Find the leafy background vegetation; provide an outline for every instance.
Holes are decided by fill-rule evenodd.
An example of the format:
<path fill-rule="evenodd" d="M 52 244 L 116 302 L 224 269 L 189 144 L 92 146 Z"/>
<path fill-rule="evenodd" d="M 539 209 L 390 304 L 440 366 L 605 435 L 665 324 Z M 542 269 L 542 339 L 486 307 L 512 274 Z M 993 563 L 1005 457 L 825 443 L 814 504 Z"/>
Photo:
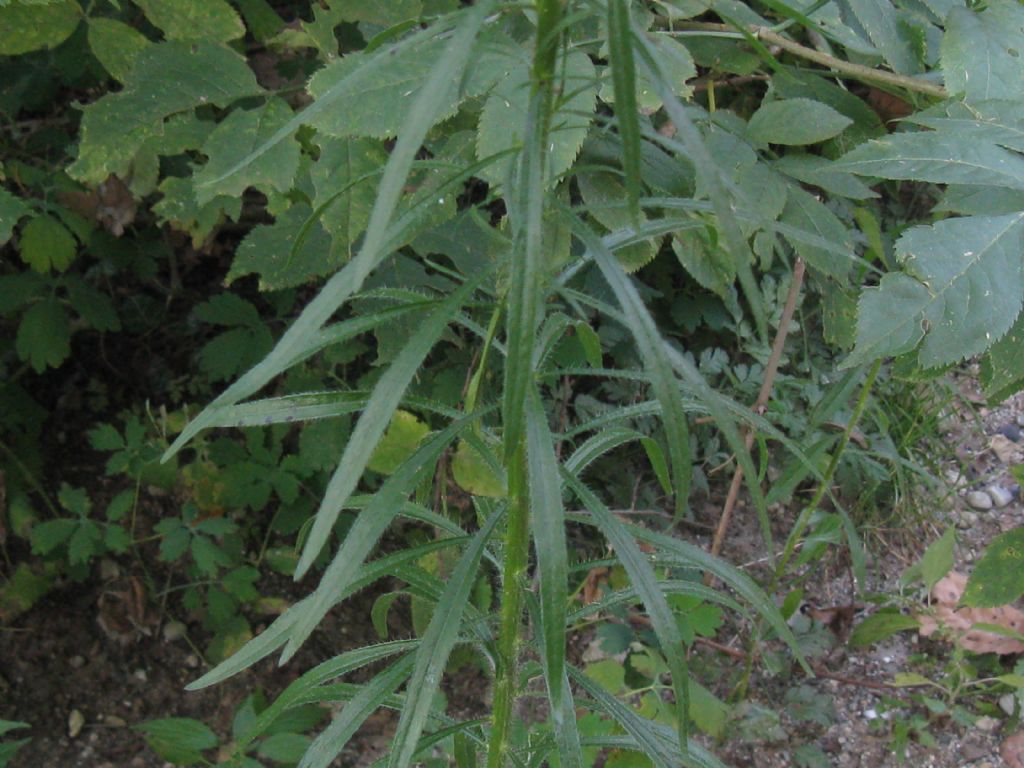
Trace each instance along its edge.
<path fill-rule="evenodd" d="M 719 765 L 693 729 L 720 736 L 730 710 L 688 666 L 688 649 L 726 620 L 740 622 L 753 647 L 779 640 L 799 668 L 808 656 L 785 621 L 795 610 L 805 566 L 826 554 L 848 558 L 861 589 L 867 572 L 861 536 L 895 492 L 907 496 L 929 469 L 920 441 L 932 435 L 944 394 L 932 381 L 966 359 L 979 358 L 986 395 L 995 401 L 1021 389 L 1024 273 L 1023 8 L 1013 0 L 773 2 L 420 0 L 269 4 L 261 0 L 7 3 L 0 4 L 0 111 L 4 115 L 1 201 L 0 346 L 0 459 L 6 491 L 4 621 L 22 614 L 61 580 L 85 581 L 111 557 L 171 564 L 172 607 L 200 624 L 204 657 L 215 666 L 191 686 L 212 686 L 278 650 L 289 661 L 335 604 L 381 578 L 401 587 L 380 597 L 370 617 L 385 641 L 322 662 L 269 703 L 256 694 L 238 711 L 224 763 L 326 766 L 377 707 L 401 710 L 388 766 L 408 766 L 439 745 L 463 765 L 588 765 L 610 749 L 607 765 Z M 682 533 L 703 522 L 723 464 L 744 484 L 768 568 L 755 580 Z M 167 718 L 139 726 L 156 752 L 178 764 L 209 762 L 219 738 L 199 721 Z M 475 664 L 494 681 L 490 713 L 480 719 L 452 719 L 438 695 L 443 674 Z M 617 619 L 597 630 L 631 655 L 584 666 L 566 647 L 600 615 Z M 1020 577 L 1007 567 L 974 588 L 976 604 L 1021 593 Z M 398 597 L 411 599 L 411 637 L 387 639 L 387 614 Z M 579 609 L 573 599 L 595 567 L 611 574 L 603 598 Z M 98 490 L 73 455 L 88 449 L 104 454 L 110 482 Z M 271 572 L 315 582 L 299 600 L 267 593 Z M 255 635 L 251 615 L 275 599 L 280 617 Z M 344 674 L 387 660 L 365 684 L 339 683 Z M 616 514 L 618 509 L 662 509 L 650 526 Z M 634 633 L 622 619 L 638 604 L 650 630 Z M 154 492 L 171 500 L 156 518 L 139 507 Z M 542 697 L 542 714 L 523 720 L 517 707 Z M 348 702 L 326 725 L 322 702 Z"/>

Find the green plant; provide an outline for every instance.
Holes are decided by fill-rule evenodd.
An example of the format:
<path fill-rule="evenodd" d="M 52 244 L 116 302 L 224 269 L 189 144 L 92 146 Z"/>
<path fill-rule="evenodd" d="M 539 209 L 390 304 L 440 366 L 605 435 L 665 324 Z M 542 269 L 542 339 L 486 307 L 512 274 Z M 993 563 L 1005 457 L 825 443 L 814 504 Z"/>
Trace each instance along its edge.
<path fill-rule="evenodd" d="M 11 759 L 16 755 L 17 751 L 29 741 L 29 739 L 23 739 L 14 741 L 7 741 L 0 743 L 0 768 L 7 766 Z M 30 727 L 27 723 L 18 722 L 14 721 L 0 720 L 0 735 L 4 735 L 10 731 Z"/>
<path fill-rule="evenodd" d="M 691 689 L 682 601 L 725 602 L 728 596 L 699 582 L 710 573 L 756 613 L 754 639 L 773 633 L 800 650 L 768 595 L 738 570 L 671 535 L 622 522 L 602 499 L 636 486 L 598 473 L 637 443 L 676 520 L 688 516 L 708 466 L 732 456 L 743 473 L 769 558 L 776 552 L 770 507 L 809 480 L 817 485 L 771 569 L 778 584 L 801 546 L 803 562 L 844 541 L 861 581 L 865 567 L 855 526 L 831 486 L 887 356 L 897 356 L 897 370 L 935 369 L 980 354 L 992 398 L 1020 385 L 1021 165 L 1014 110 L 1022 100 L 1019 55 L 1003 31 L 1020 25 L 1021 8 L 1008 0 L 940 14 L 917 3 L 843 1 L 840 7 L 540 0 L 528 6 L 491 0 L 318 5 L 289 26 L 265 3 L 157 2 L 111 8 L 68 1 L 40 6 L 19 3 L 0 9 L 0 53 L 42 60 L 64 43 L 123 86 L 84 107 L 73 161 L 55 175 L 77 193 L 118 182 L 137 196 L 160 195 L 152 215 L 200 248 L 225 220 L 241 220 L 243 194 L 259 193 L 273 222 L 249 226 L 226 271 L 231 283 L 254 275 L 278 317 L 287 316 L 299 286 L 329 278 L 277 340 L 249 301 L 227 293 L 199 306 L 192 319 L 227 329 L 203 346 L 197 364 L 211 381 L 242 374 L 176 437 L 167 457 L 190 445 L 196 454 L 180 461 L 195 502 L 160 530 L 167 559 L 182 557 L 203 580 L 242 568 L 235 510 L 262 511 L 275 495 L 299 554 L 276 553 L 297 578 L 324 566 L 318 588 L 192 686 L 211 685 L 281 648 L 288 661 L 337 602 L 384 575 L 400 579 L 428 620 L 418 638 L 351 651 L 301 676 L 234 740 L 236 761 L 282 711 L 318 700 L 348 702 L 301 758 L 301 766 L 327 765 L 374 708 L 402 709 L 388 765 L 405 767 L 435 742 L 450 739 L 459 764 L 537 764 L 584 765 L 586 749 L 639 750 L 658 766 L 718 764 L 691 741 Z M 648 704 L 642 715 L 565 659 L 574 571 L 568 524 L 601 535 L 629 580 L 620 597 L 642 604 L 652 625 L 645 640 Z M 494 708 L 488 721 L 451 722 L 434 698 L 454 648 L 473 652 L 494 675 Z M 46 182 L 0 195 L 0 234 L 13 239 L 29 270 L 45 266 L 31 246 L 54 227 L 43 221 Z M 896 92 L 922 107 L 910 120 L 930 130 L 893 133 L 848 85 L 857 82 Z M 403 550 L 367 560 L 399 515 L 434 533 Z M 48 285 L 3 312 L 43 314 L 56 329 L 63 285 Z M 546 723 L 516 723 L 513 705 L 540 681 L 550 711 Z M 65 348 L 29 332 L 18 354 L 38 369 L 59 362 Z M 277 56 L 276 78 L 258 78 L 237 50 L 243 35 Z M 860 177 L 945 185 L 920 187 L 884 208 Z M 783 307 L 807 264 L 799 338 L 787 339 Z M 333 682 L 359 666 L 387 659 L 391 665 L 359 687 Z M 102 439 L 129 466 L 138 444 L 127 428 Z M 319 476 L 316 515 L 293 505 L 300 483 Z M 772 445 L 787 453 L 782 480 L 765 492 Z M 780 371 L 780 401 L 744 405 Z M 196 439 L 213 428 L 245 428 L 244 441 Z M 305 421 L 294 461 L 285 456 L 291 422 Z M 825 54 L 798 42 L 809 33 L 847 56 Z M 482 583 L 500 596 L 496 608 L 470 598 Z M 726 94 L 733 75 L 768 85 Z M 988 71 L 965 52 L 980 46 L 996 64 Z M 577 704 L 594 710 L 589 734 L 576 721 Z M 455 489 L 472 497 L 460 514 L 451 501 Z M 294 96 L 306 75 L 309 104 Z M 29 19 L 36 35 L 16 35 Z"/>

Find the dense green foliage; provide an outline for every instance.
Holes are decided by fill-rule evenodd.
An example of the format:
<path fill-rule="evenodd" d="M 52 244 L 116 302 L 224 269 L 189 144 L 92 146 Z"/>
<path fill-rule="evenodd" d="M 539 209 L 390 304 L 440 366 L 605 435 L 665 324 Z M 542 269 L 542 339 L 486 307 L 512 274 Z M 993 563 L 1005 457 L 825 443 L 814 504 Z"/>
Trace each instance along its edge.
<path fill-rule="evenodd" d="M 802 649 L 770 595 L 787 571 L 844 544 L 860 581 L 865 559 L 841 487 L 879 486 L 909 447 L 894 428 L 870 424 L 875 449 L 847 448 L 880 371 L 919 381 L 979 356 L 987 396 L 1000 399 L 1024 383 L 1024 122 L 1024 8 L 1013 0 L 770 2 L 611 1 L 377 0 L 273 6 L 261 0 L 136 0 L 132 3 L 0 2 L 0 109 L 5 115 L 0 218 L 2 323 L 12 331 L 0 347 L 3 460 L 10 489 L 9 528 L 46 562 L 42 570 L 18 564 L 0 603 L 8 614 L 26 609 L 58 570 L 84 579 L 93 560 L 158 541 L 160 560 L 182 563 L 187 607 L 202 611 L 215 667 L 190 687 L 210 686 L 278 651 L 288 662 L 334 606 L 366 585 L 391 576 L 412 599 L 416 637 L 347 652 L 305 673 L 271 704 L 252 698 L 237 718 L 229 764 L 251 766 L 264 759 L 326 767 L 370 714 L 383 705 L 402 711 L 387 766 L 409 766 L 440 743 L 464 766 L 589 765 L 602 747 L 626 765 L 632 750 L 659 767 L 720 765 L 691 732 L 721 733 L 729 709 L 690 674 L 687 649 L 733 612 L 759 640 L 780 639 L 803 665 Z M 106 471 L 135 485 L 108 501 L 101 521 L 86 491 L 66 483 L 46 516 L 33 512 L 30 495 L 44 499 L 39 441 L 47 416 L 26 384 L 63 365 L 79 345 L 103 357 L 105 342 L 156 335 L 194 262 L 223 255 L 226 292 L 202 297 L 179 333 L 197 371 L 185 384 L 157 371 L 164 410 L 90 425 L 90 445 L 110 455 Z M 707 469 L 732 456 L 743 473 L 775 578 L 769 588 L 683 539 L 627 522 L 611 510 L 642 500 L 684 519 L 708 490 Z M 650 623 L 629 668 L 651 688 L 638 710 L 615 695 L 628 691 L 622 666 L 580 669 L 566 653 L 567 639 L 591 613 L 640 603 Z M 478 662 L 495 680 L 488 720 L 453 721 L 437 703 L 441 678 L 456 657 Z M 246 617 L 263 565 L 319 584 L 254 638 Z M 142 727 L 155 750 L 181 765 L 202 761 L 217 737 L 198 722 L 166 719 Z M 808 266 L 796 332 L 783 354 L 777 397 L 763 412 L 748 409 L 772 365 L 772 337 L 785 341 L 784 304 Z M 187 500 L 143 538 L 135 519 L 141 486 L 183 489 Z M 772 507 L 808 481 L 819 489 L 797 517 L 778 562 Z M 596 564 L 612 568 L 615 591 L 577 611 L 572 593 Z M 542 680 L 548 715 L 533 727 L 513 715 L 532 678 Z M 566 533 L 578 527 L 612 553 L 598 564 L 575 551 Z M 402 550 L 371 558 L 399 518 L 418 528 Z M 342 675 L 383 659 L 390 663 L 363 686 L 336 682 Z M 348 702 L 312 741 L 304 736 L 329 701 Z M 895 123 L 868 105 L 887 100 L 908 116 Z M 79 113 L 54 104 L 68 90 L 82 103 Z M 107 391 L 92 391 L 89 407 L 110 411 Z M 392 592 L 373 611 L 384 632 Z M 621 477 L 623 456 L 639 479 Z"/>

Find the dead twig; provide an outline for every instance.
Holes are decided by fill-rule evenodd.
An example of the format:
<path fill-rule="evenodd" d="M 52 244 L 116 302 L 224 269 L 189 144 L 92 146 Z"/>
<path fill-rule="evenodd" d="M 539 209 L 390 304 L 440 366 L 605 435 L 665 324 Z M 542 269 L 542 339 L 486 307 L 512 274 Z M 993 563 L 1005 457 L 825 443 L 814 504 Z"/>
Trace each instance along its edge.
<path fill-rule="evenodd" d="M 797 303 L 805 272 L 805 264 L 802 258 L 796 258 L 790 287 L 761 387 L 753 408 L 756 413 L 763 413 L 768 403 L 791 322 Z M 741 466 L 737 464 L 710 551 L 713 556 L 719 556 L 738 497 L 744 474 Z M 744 442 L 747 450 L 751 449 L 756 435 L 752 429 L 746 429 Z M 708 572 L 704 579 L 705 584 L 710 585 L 714 577 Z"/>

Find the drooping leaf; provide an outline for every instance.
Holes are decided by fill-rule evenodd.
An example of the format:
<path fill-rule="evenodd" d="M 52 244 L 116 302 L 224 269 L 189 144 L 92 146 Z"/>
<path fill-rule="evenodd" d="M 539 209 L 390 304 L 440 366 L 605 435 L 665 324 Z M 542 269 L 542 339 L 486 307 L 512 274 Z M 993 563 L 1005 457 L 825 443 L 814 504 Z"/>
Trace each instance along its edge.
<path fill-rule="evenodd" d="M 919 628 L 919 622 L 914 617 L 892 612 L 878 612 L 868 617 L 855 627 L 850 637 L 851 646 L 856 647 L 873 644 L 901 631 Z"/>
<path fill-rule="evenodd" d="M 85 183 L 98 184 L 112 174 L 125 178 L 129 178 L 132 159 L 146 140 L 161 133 L 163 118 L 205 104 L 225 107 L 238 99 L 261 93 L 254 74 L 241 56 L 226 47 L 206 42 L 189 43 L 173 41 L 151 45 L 139 52 L 122 91 L 107 95 L 85 108 L 82 119 L 78 159 L 67 168 L 71 176 Z"/>
<path fill-rule="evenodd" d="M 506 480 L 503 474 L 499 474 L 470 441 L 460 440 L 452 460 L 452 473 L 456 483 L 465 490 L 474 495 L 496 498 L 504 498 L 507 493 Z"/>
<path fill-rule="evenodd" d="M 243 36 L 245 32 L 245 27 L 237 12 L 224 0 L 133 0 L 143 11 L 150 22 L 164 33 L 167 39 L 171 40 L 227 42 Z"/>
<path fill-rule="evenodd" d="M 823 103 L 805 98 L 794 98 L 763 103 L 754 113 L 748 122 L 747 131 L 750 138 L 758 142 L 785 145 L 804 145 L 818 143 L 837 135 L 854 121 Z"/>
<path fill-rule="evenodd" d="M 1024 99 L 1024 60 L 1022 56 L 1021 35 L 1024 30 L 1024 9 L 1012 0 L 994 0 L 980 8 L 954 7 L 947 18 L 941 49 L 941 62 L 946 87 L 952 94 L 963 94 L 969 102 L 990 99 Z"/>
<path fill-rule="evenodd" d="M 114 19 L 95 17 L 88 20 L 88 41 L 92 52 L 111 76 L 119 82 L 126 82 L 140 52 L 150 45 L 150 41 L 139 31 L 125 23 Z"/>
<path fill-rule="evenodd" d="M 912 351 L 924 339 L 917 359 L 924 368 L 938 367 L 982 352 L 1006 334 L 1018 316 L 1023 299 L 1020 287 L 1024 272 L 1020 256 L 1024 235 L 1024 213 L 1005 216 L 956 218 L 910 229 L 897 241 L 897 252 L 907 273 L 886 274 L 877 288 L 864 290 L 859 304 L 857 341 L 854 351 L 842 365 L 850 367 L 885 356 L 894 356 Z"/>
<path fill-rule="evenodd" d="M 201 207 L 218 196 L 240 197 L 247 188 L 254 187 L 265 192 L 271 190 L 285 192 L 292 188 L 299 161 L 299 144 L 292 138 L 285 139 L 239 173 L 224 177 L 224 173 L 272 135 L 292 117 L 292 110 L 282 99 L 270 98 L 261 106 L 251 110 L 235 110 L 211 132 L 202 148 L 209 161 L 194 175 L 196 201 Z"/>
<path fill-rule="evenodd" d="M 16 0 L 0 5 L 0 55 L 13 56 L 45 48 L 54 48 L 64 41 L 74 32 L 82 18 L 82 10 L 76 0 L 60 0 L 44 3 Z"/>

